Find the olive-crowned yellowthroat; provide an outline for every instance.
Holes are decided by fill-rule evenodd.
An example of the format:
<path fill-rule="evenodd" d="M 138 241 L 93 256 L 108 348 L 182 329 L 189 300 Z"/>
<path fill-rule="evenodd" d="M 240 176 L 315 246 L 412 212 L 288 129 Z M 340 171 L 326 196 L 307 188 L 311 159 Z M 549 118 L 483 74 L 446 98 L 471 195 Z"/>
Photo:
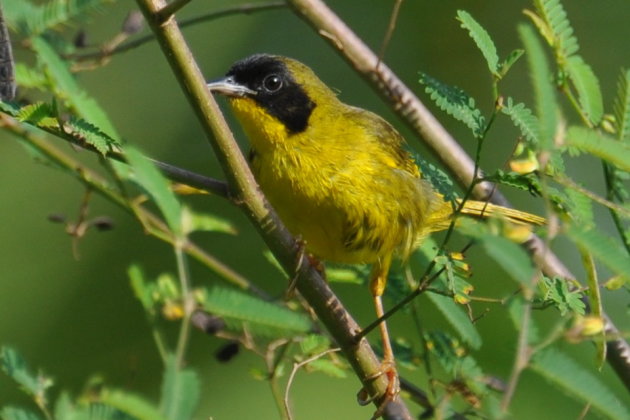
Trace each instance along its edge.
<path fill-rule="evenodd" d="M 210 90 L 228 96 L 230 105 L 251 143 L 250 163 L 257 181 L 270 202 L 290 231 L 304 240 L 307 252 L 324 260 L 345 263 L 372 263 L 370 288 L 379 318 L 384 314 L 381 298 L 384 290 L 391 261 L 394 255 L 405 258 L 427 234 L 448 228 L 455 210 L 421 175 L 419 168 L 404 147 L 406 141 L 389 123 L 374 113 L 346 104 L 304 64 L 286 57 L 263 54 L 256 54 L 233 64 L 225 78 L 208 84 Z M 516 222 L 542 224 L 544 219 L 530 214 L 478 201 L 465 201 L 461 213 L 477 216 L 498 215 Z M 384 367 L 390 379 L 390 392 L 395 393 L 397 382 L 393 354 L 384 321 L 381 328 L 384 350 Z"/>

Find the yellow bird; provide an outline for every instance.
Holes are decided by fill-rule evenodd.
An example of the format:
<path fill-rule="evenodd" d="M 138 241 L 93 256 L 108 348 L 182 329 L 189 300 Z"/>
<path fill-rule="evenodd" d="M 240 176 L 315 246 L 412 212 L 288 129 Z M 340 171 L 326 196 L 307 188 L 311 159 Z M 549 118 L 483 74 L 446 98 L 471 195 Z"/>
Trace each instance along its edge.
<path fill-rule="evenodd" d="M 307 252 L 322 260 L 349 264 L 372 263 L 370 287 L 378 317 L 383 315 L 382 297 L 392 259 L 396 255 L 404 260 L 428 233 L 449 228 L 454 211 L 452 203 L 448 202 L 424 179 L 412 157 L 404 148 L 405 140 L 387 121 L 372 112 L 346 104 L 304 64 L 284 56 L 257 54 L 234 63 L 224 78 L 208 84 L 209 90 L 226 95 L 251 144 L 250 162 L 254 174 L 262 190 L 289 230 L 304 240 Z M 545 219 L 530 214 L 478 201 L 466 201 L 461 213 L 477 216 L 497 215 L 519 223 L 543 224 Z M 384 370 L 390 379 L 390 391 L 395 393 L 397 382 L 393 353 L 384 321 L 380 326 L 384 349 Z"/>

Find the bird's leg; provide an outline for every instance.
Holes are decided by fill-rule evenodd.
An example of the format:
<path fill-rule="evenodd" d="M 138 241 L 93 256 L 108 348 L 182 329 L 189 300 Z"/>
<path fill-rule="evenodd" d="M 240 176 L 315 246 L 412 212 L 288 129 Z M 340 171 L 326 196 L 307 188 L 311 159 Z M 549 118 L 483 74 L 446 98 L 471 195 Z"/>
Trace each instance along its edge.
<path fill-rule="evenodd" d="M 386 376 L 388 380 L 388 384 L 381 407 L 391 400 L 396 398 L 400 390 L 400 386 L 394 356 L 385 319 L 379 325 L 383 346 L 383 359 L 380 374 Z M 384 315 L 384 310 L 382 302 L 382 296 L 385 289 L 388 274 L 391 262 L 391 255 L 374 264 L 371 274 L 370 287 L 374 302 L 377 317 L 380 318 Z"/>

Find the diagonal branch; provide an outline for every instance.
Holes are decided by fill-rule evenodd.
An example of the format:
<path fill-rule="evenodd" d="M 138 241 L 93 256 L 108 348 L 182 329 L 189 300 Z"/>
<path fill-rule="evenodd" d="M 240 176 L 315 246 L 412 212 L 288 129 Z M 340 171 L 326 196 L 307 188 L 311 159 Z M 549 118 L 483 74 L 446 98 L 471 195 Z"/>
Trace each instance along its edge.
<path fill-rule="evenodd" d="M 166 3 L 162 0 L 136 0 L 139 6 L 150 25 L 174 73 L 198 118 L 224 171 L 236 202 L 244 213 L 248 216 L 278 260 L 289 273 L 296 272 L 296 287 L 308 302 L 341 348 L 370 395 L 381 396 L 386 392 L 387 380 L 383 375 L 379 375 L 380 363 L 365 338 L 356 343 L 355 333 L 360 328 L 345 309 L 316 269 L 309 264 L 300 264 L 304 259 L 299 258 L 301 250 L 260 192 L 244 158 L 215 101 L 206 88 L 206 83 L 184 39 L 175 19 L 171 19 L 161 24 L 156 18 Z M 386 405 L 385 418 L 411 419 L 407 407 L 398 399 Z M 379 404 L 378 397 L 374 403 Z"/>
<path fill-rule="evenodd" d="M 420 100 L 384 63 L 380 62 L 378 56 L 321 0 L 287 0 L 295 12 L 336 48 L 339 52 L 358 72 L 372 83 L 374 88 L 388 100 L 399 115 L 418 135 L 465 189 L 472 184 L 475 167 L 474 162 Z M 620 337 L 619 331 L 608 317 L 604 314 L 606 335 L 616 339 L 609 341 L 608 361 L 629 390 L 630 388 L 630 345 Z M 560 276 L 566 278 L 576 278 L 569 270 L 538 236 L 533 236 L 525 245 L 535 263 L 549 276 Z M 487 200 L 503 206 L 509 206 L 507 199 L 489 182 L 480 182 L 475 185 L 473 192 L 474 197 L 483 201 Z M 479 172 L 478 177 L 484 177 Z"/>

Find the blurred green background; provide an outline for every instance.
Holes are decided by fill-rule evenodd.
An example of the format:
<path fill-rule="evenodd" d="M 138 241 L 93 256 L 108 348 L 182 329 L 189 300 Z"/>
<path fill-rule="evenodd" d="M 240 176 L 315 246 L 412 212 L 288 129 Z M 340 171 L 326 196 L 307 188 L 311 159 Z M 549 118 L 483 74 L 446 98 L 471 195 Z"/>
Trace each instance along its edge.
<path fill-rule="evenodd" d="M 76 218 L 84 191 L 80 184 L 63 173 L 33 160 L 15 140 L 0 132 L 0 187 L 5 196 L 0 212 L 0 344 L 9 344 L 20 350 L 30 363 L 55 377 L 58 387 L 78 393 L 91 375 L 101 375 L 109 385 L 126 388 L 156 401 L 161 377 L 161 366 L 143 311 L 131 292 L 125 271 L 132 262 L 140 263 L 152 277 L 163 271 L 176 271 L 172 248 L 145 235 L 137 223 L 124 212 L 95 196 L 90 203 L 90 214 L 111 216 L 117 225 L 112 232 L 90 232 L 78 245 L 79 259 L 73 257 L 71 240 L 60 225 L 47 222 L 48 214 L 59 213 Z M 157 159 L 219 178 L 223 175 L 156 42 L 116 56 L 108 66 L 79 75 L 82 84 L 108 112 L 123 137 Z M 493 36 L 501 57 L 520 46 L 515 25 L 526 20 L 520 11 L 531 6 L 529 1 L 405 1 L 385 62 L 426 101 L 417 83 L 418 70 L 465 89 L 486 113 L 492 108 L 489 75 L 482 57 L 454 17 L 458 9 L 468 10 Z M 258 51 L 292 56 L 311 66 L 326 83 L 339 90 L 343 101 L 375 111 L 397 125 L 419 152 L 431 157 L 372 90 L 311 28 L 287 9 L 230 17 L 185 29 L 185 34 L 208 80 L 223 75 L 233 61 Z M 249 369 L 263 367 L 261 360 L 244 352 L 229 364 L 219 364 L 212 354 L 224 343 L 194 331 L 189 360 L 202 378 L 203 394 L 197 418 L 276 419 L 277 413 L 267 383 L 253 379 Z M 580 41 L 582 55 L 598 74 L 609 113 L 619 68 L 630 65 L 629 29 L 630 4 L 625 0 L 609 0 L 605 2 L 569 1 L 563 2 Z M 207 250 L 274 295 L 281 295 L 287 282 L 263 258 L 264 245 L 244 217 L 218 197 L 194 197 L 186 200 L 196 209 L 212 212 L 232 220 L 239 230 L 238 236 L 204 234 L 193 237 Z M 374 409 L 357 407 L 353 396 L 360 386 L 354 376 L 342 381 L 317 374 L 299 374 L 292 390 L 296 419 L 333 419 L 368 418 Z M 559 393 L 538 376 L 525 371 L 512 407 L 515 418 L 577 418 L 583 406 Z M 516 334 L 503 308 L 495 307 L 477 324 L 485 343 L 475 355 L 485 371 L 506 378 L 511 370 Z M 378 49 L 386 29 L 393 1 L 340 0 L 327 2 L 373 49 Z M 116 33 L 127 13 L 136 6 L 132 1 L 118 1 L 64 31 L 70 36 L 85 28 L 90 43 L 99 43 Z M 517 286 L 484 256 L 479 248 L 470 252 L 476 291 L 481 296 L 504 296 Z M 503 165 L 512 149 L 516 134 L 506 119 L 500 119 L 491 133 L 482 165 L 489 170 Z M 374 319 L 368 291 L 352 285 L 335 285 L 335 290 L 363 325 Z M 524 59 L 501 84 L 503 93 L 532 104 Z M 600 164 L 583 159 L 572 162 L 575 178 L 596 191 L 602 191 Z M 606 295 L 606 309 L 621 328 L 627 327 L 627 295 Z M 586 343 L 577 345 L 563 344 L 563 349 L 595 372 L 594 347 Z M 29 404 L 7 377 L 0 374 L 0 404 Z M 196 2 L 187 6 L 178 16 L 182 19 L 234 4 L 230 1 Z M 429 302 L 420 297 L 422 321 L 427 328 L 449 328 Z M 439 113 L 438 117 L 470 152 L 475 146 L 466 128 Z M 627 405 L 630 397 L 609 367 L 603 366 L 602 378 Z M 540 212 L 541 204 L 520 192 L 504 191 L 518 207 Z M 559 242 L 557 252 L 578 276 L 582 274 L 576 252 Z M 192 263 L 193 282 L 201 285 L 218 281 L 217 276 Z M 391 324 L 394 334 L 416 337 L 404 317 L 394 318 Z M 555 310 L 536 316 L 542 322 L 554 320 Z M 412 381 L 424 377 L 423 372 L 404 372 Z M 606 212 L 599 211 L 599 220 L 608 227 Z M 95 161 L 87 152 L 75 152 L 87 161 Z M 477 304 L 479 314 L 486 307 Z"/>

